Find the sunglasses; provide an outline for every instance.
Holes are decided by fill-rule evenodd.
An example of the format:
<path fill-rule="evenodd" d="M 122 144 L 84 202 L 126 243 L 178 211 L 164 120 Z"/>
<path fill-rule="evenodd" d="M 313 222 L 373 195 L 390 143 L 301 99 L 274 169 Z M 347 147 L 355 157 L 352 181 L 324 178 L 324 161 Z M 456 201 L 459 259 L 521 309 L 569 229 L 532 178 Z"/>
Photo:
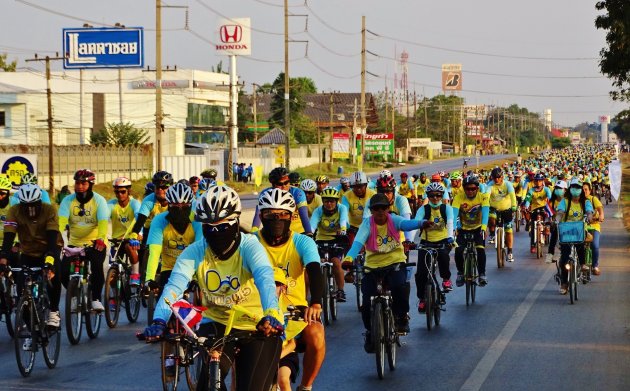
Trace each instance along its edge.
<path fill-rule="evenodd" d="M 388 207 L 390 206 L 380 205 L 376 205 L 378 206 L 371 207 L 369 208 L 373 211 L 385 211 L 390 208 Z"/>
<path fill-rule="evenodd" d="M 273 212 L 269 210 L 264 210 L 261 214 L 263 218 L 271 220 L 287 220 L 291 218 L 292 214 L 291 212 L 287 211 Z"/>
<path fill-rule="evenodd" d="M 442 194 L 438 193 L 431 193 L 427 195 L 429 199 L 430 198 L 442 198 L 443 196 Z"/>
<path fill-rule="evenodd" d="M 277 182 L 273 185 L 275 186 L 284 186 L 289 185 L 290 181 L 289 180 L 285 180 L 287 181 Z"/>
<path fill-rule="evenodd" d="M 117 194 L 126 194 L 127 192 L 127 190 L 114 190 L 114 193 Z"/>
<path fill-rule="evenodd" d="M 464 190 L 468 192 L 470 192 L 474 191 L 478 189 L 478 187 L 465 187 Z"/>
<path fill-rule="evenodd" d="M 169 185 L 161 185 L 156 188 L 158 188 L 162 190 L 166 190 L 171 186 Z"/>
<path fill-rule="evenodd" d="M 189 203 L 172 203 L 168 205 L 170 207 L 168 208 L 184 209 L 191 206 L 191 204 Z"/>
<path fill-rule="evenodd" d="M 322 199 L 322 202 L 325 203 L 334 203 L 338 202 L 338 200 L 333 198 L 326 198 Z"/>
<path fill-rule="evenodd" d="M 205 228 L 210 232 L 213 233 L 218 232 L 222 232 L 227 231 L 233 224 L 232 220 L 231 222 L 227 222 L 214 225 L 209 224 L 205 224 Z"/>

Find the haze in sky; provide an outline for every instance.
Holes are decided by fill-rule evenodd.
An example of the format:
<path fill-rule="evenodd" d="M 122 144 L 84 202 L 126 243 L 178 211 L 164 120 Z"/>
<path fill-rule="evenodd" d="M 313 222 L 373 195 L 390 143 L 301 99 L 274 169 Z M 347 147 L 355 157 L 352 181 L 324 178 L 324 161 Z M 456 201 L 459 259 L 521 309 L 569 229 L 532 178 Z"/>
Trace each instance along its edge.
<path fill-rule="evenodd" d="M 506 106 L 514 103 L 540 114 L 546 107 L 552 110 L 554 124 L 571 127 L 582 122 L 596 122 L 599 115 L 614 115 L 628 106 L 610 100 L 611 82 L 599 73 L 599 52 L 605 45 L 604 32 L 595 28 L 594 21 L 598 14 L 594 0 L 532 0 L 525 2 L 498 0 L 462 0 L 440 1 L 414 0 L 289 0 L 289 38 L 294 41 L 290 45 L 290 77 L 304 76 L 312 78 L 320 91 L 360 92 L 361 15 L 366 15 L 367 37 L 367 91 L 375 93 L 392 87 L 395 75 L 401 75 L 395 60 L 403 50 L 409 54 L 408 77 L 410 92 L 431 97 L 441 92 L 441 65 L 447 63 L 463 64 L 463 95 L 466 103 Z M 283 0 L 168 0 L 163 2 L 163 65 L 208 70 L 222 61 L 224 71 L 228 68 L 229 58 L 215 54 L 214 43 L 218 41 L 218 18 L 250 17 L 252 22 L 252 55 L 237 58 L 237 72 L 249 93 L 253 84 L 271 83 L 284 68 L 284 43 Z M 0 15 L 0 53 L 8 53 L 9 60 L 18 59 L 18 66 L 44 70 L 41 64 L 23 62 L 35 54 L 44 55 L 62 51 L 62 29 L 90 24 L 96 27 L 112 26 L 117 22 L 127 26 L 145 28 L 145 65 L 155 66 L 155 24 L 156 2 L 148 0 L 3 0 Z M 57 62 L 52 69 L 61 70 L 61 64 Z"/>

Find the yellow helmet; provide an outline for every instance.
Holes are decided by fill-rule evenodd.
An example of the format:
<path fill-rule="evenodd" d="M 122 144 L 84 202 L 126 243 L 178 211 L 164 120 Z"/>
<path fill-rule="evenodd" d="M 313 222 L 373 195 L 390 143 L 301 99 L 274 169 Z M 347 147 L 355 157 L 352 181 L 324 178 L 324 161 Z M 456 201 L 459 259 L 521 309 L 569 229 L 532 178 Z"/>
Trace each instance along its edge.
<path fill-rule="evenodd" d="M 0 190 L 4 190 L 9 191 L 12 189 L 12 184 L 10 180 L 4 175 L 2 176 L 0 176 Z"/>
<path fill-rule="evenodd" d="M 326 187 L 322 192 L 320 195 L 322 199 L 325 198 L 333 198 L 337 199 L 339 198 L 339 194 L 338 190 L 332 187 Z"/>

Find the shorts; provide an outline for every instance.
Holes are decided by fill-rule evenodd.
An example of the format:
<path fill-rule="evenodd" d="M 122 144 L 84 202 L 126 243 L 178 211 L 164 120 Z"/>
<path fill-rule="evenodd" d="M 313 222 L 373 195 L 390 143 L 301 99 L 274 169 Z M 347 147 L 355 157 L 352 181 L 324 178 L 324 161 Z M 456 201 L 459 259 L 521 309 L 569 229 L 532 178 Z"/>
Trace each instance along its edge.
<path fill-rule="evenodd" d="M 290 377 L 291 382 L 295 384 L 298 374 L 299 376 L 299 357 L 298 353 L 294 351 L 288 354 L 284 357 L 280 359 L 279 364 L 279 368 L 284 367 L 289 368 L 291 372 Z"/>

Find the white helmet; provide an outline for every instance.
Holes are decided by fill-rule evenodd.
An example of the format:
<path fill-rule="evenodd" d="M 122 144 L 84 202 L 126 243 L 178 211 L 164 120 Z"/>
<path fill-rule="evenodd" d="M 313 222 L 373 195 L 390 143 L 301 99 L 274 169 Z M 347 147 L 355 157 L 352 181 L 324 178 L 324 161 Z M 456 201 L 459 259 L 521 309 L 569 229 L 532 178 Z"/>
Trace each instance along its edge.
<path fill-rule="evenodd" d="M 425 192 L 427 193 L 434 192 L 438 192 L 443 193 L 445 192 L 445 188 L 444 187 L 441 183 L 437 182 L 432 182 L 425 188 Z"/>
<path fill-rule="evenodd" d="M 34 184 L 25 184 L 20 187 L 17 193 L 19 201 L 24 204 L 33 203 L 40 201 L 42 197 L 42 192 L 39 186 Z"/>
<path fill-rule="evenodd" d="M 349 184 L 350 181 L 348 177 L 341 177 L 340 179 L 340 183 L 343 184 Z"/>
<path fill-rule="evenodd" d="M 128 187 L 132 186 L 132 183 L 130 179 L 126 177 L 122 176 L 115 179 L 112 184 L 113 187 Z"/>
<path fill-rule="evenodd" d="M 563 180 L 559 180 L 555 183 L 555 187 L 562 189 L 567 189 L 567 183 Z"/>
<path fill-rule="evenodd" d="M 384 177 L 392 177 L 392 175 L 391 171 L 385 169 L 381 171 L 379 175 L 381 178 Z"/>
<path fill-rule="evenodd" d="M 174 185 L 168 188 L 165 194 L 166 201 L 170 204 L 188 204 L 192 202 L 193 196 L 192 189 L 187 185 L 179 182 Z"/>
<path fill-rule="evenodd" d="M 367 177 L 365 173 L 361 171 L 357 171 L 352 174 L 351 179 L 352 177 L 351 182 L 350 181 L 351 186 L 359 185 L 363 185 L 368 183 L 368 181 Z"/>
<path fill-rule="evenodd" d="M 303 191 L 308 192 L 313 192 L 317 190 L 317 185 L 315 181 L 311 179 L 305 179 L 300 183 L 300 187 Z"/>
<path fill-rule="evenodd" d="M 258 205 L 259 210 L 268 209 L 279 209 L 288 211 L 294 213 L 296 206 L 294 199 L 290 193 L 281 189 L 277 188 L 271 188 L 266 190 L 259 196 Z"/>
<path fill-rule="evenodd" d="M 241 204 L 239 196 L 234 190 L 226 186 L 222 185 L 220 186 L 211 186 L 198 200 L 195 213 L 195 220 L 202 223 L 207 223 L 214 224 L 222 220 L 237 220 L 241 213 Z"/>

